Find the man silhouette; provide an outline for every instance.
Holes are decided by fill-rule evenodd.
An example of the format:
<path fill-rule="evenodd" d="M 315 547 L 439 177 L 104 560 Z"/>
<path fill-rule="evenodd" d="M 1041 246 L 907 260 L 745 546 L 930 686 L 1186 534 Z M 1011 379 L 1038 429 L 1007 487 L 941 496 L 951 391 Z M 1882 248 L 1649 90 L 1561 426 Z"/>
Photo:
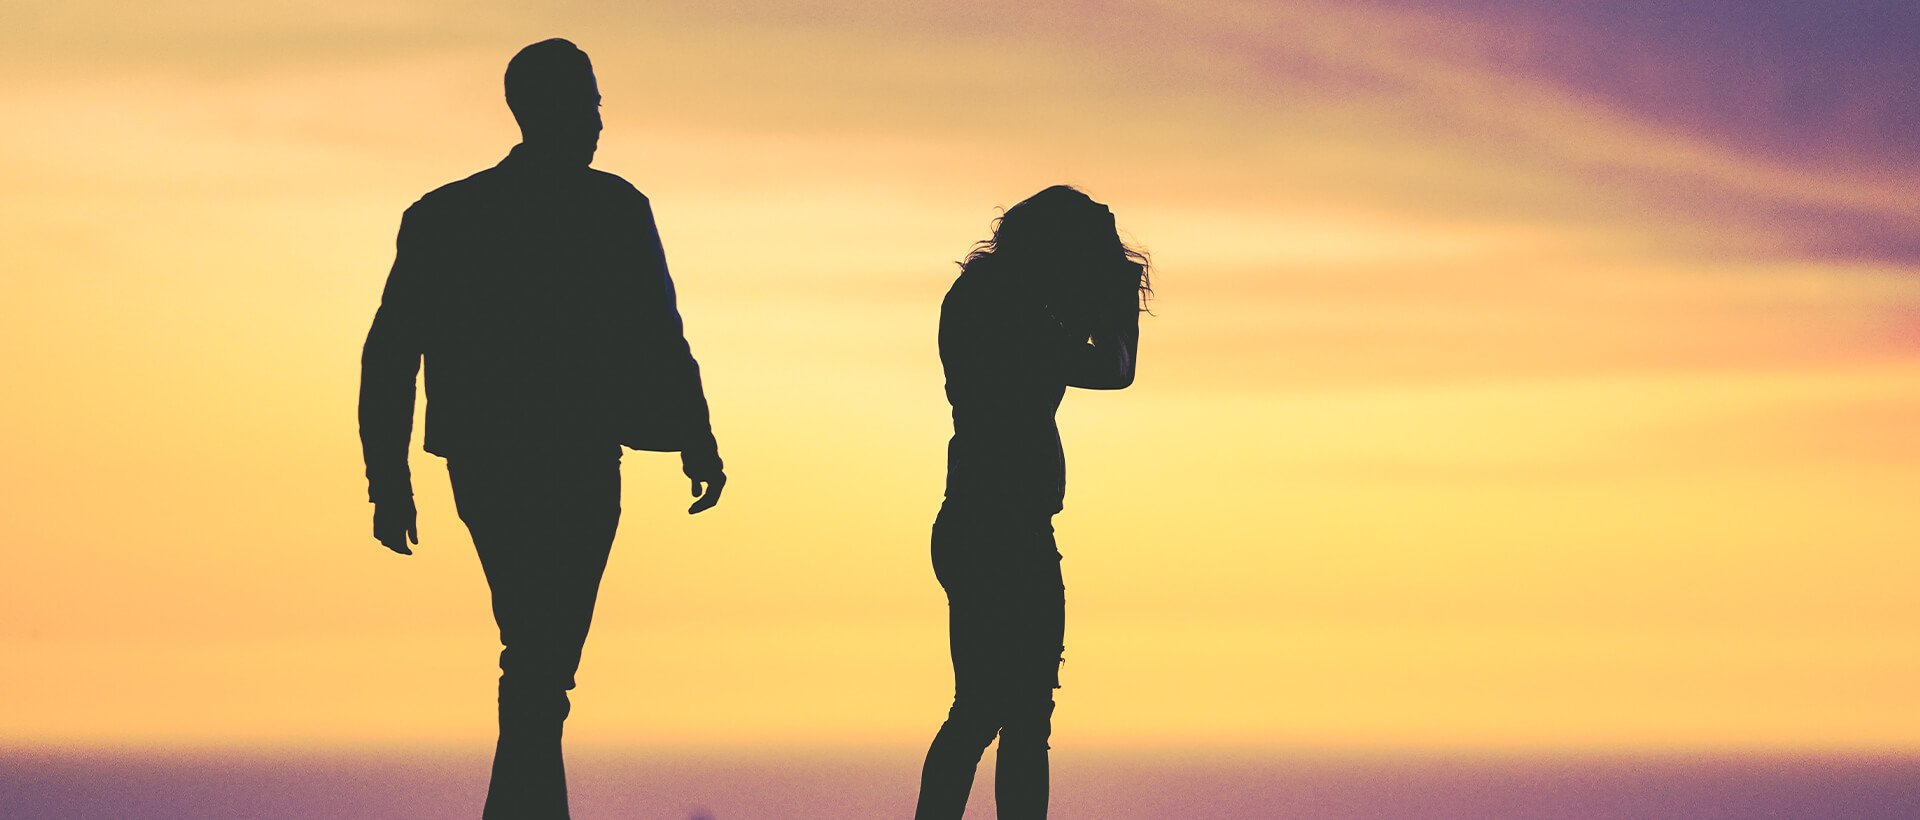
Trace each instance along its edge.
<path fill-rule="evenodd" d="M 588 56 L 567 40 L 551 39 L 525 47 L 510 61 L 505 75 L 506 97 L 523 139 L 500 164 L 426 194 L 403 215 L 395 260 L 363 351 L 359 422 L 377 540 L 399 554 L 419 541 L 408 464 L 416 375 L 425 361 L 427 398 L 425 450 L 446 458 L 459 515 L 469 528 L 489 586 L 500 636 L 499 731 L 485 818 L 562 818 L 568 816 L 561 736 L 575 674 L 620 513 L 619 447 L 680 452 L 698 513 L 718 503 L 725 480 L 696 363 L 689 351 L 649 200 L 620 177 L 589 168 L 601 129 L 598 86 Z"/>

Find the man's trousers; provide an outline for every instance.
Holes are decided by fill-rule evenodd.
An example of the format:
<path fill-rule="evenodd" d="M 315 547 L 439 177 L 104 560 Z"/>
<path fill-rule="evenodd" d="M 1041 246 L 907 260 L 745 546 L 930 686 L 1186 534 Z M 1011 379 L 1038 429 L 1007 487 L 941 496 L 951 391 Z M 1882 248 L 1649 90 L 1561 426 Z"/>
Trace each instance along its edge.
<path fill-rule="evenodd" d="M 469 528 L 491 591 L 492 609 L 500 632 L 499 735 L 483 817 L 540 820 L 568 817 L 567 792 L 561 747 L 562 725 L 570 709 L 566 692 L 572 688 L 620 514 L 619 452 L 609 452 L 455 457 L 448 464 L 459 515 Z"/>

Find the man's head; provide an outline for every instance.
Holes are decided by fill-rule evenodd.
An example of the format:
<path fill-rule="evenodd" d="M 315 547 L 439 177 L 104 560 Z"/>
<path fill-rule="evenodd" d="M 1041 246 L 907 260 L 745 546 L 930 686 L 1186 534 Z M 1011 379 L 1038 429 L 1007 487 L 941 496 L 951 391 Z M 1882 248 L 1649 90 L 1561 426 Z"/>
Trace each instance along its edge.
<path fill-rule="evenodd" d="M 535 43 L 520 50 L 510 61 L 505 74 L 505 90 L 507 102 L 521 128 L 524 142 L 531 147 L 588 163 L 593 157 L 602 125 L 599 113 L 600 95 L 588 56 L 570 41 L 556 38 Z"/>

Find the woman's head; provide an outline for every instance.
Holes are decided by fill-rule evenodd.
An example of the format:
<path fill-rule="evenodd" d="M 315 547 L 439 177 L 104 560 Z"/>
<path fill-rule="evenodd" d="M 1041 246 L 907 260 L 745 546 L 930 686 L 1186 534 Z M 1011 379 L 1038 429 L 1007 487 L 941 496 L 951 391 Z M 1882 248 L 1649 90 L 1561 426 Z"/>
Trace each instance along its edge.
<path fill-rule="evenodd" d="M 982 264 L 1027 279 L 1057 306 L 1083 310 L 1114 300 L 1114 294 L 1129 292 L 1137 309 L 1151 296 L 1148 255 L 1127 245 L 1119 238 L 1112 210 L 1070 185 L 1054 185 L 1010 207 L 996 221 L 991 239 L 978 243 L 961 265 L 969 271 Z"/>

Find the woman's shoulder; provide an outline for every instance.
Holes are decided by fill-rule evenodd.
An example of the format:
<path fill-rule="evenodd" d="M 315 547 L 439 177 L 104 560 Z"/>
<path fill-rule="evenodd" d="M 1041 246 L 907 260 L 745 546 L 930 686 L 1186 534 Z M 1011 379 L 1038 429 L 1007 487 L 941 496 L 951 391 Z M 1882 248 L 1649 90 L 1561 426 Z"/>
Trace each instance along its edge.
<path fill-rule="evenodd" d="M 968 270 L 957 278 L 943 300 L 940 319 L 943 335 L 957 333 L 971 337 L 990 336 L 999 343 L 1018 346 L 1043 342 L 1048 330 L 1054 326 L 1048 311 L 1032 291 L 992 271 Z"/>
<path fill-rule="evenodd" d="M 1022 287 L 1016 273 L 990 256 L 973 260 L 965 266 L 950 288 L 947 297 L 949 301 L 956 300 L 984 305 L 1015 306 L 1031 300 L 1027 289 Z"/>
<path fill-rule="evenodd" d="M 986 274 L 976 267 L 966 268 L 954 279 L 944 296 L 942 306 L 943 310 L 972 309 L 987 304 L 990 300 L 992 284 L 986 280 Z"/>

